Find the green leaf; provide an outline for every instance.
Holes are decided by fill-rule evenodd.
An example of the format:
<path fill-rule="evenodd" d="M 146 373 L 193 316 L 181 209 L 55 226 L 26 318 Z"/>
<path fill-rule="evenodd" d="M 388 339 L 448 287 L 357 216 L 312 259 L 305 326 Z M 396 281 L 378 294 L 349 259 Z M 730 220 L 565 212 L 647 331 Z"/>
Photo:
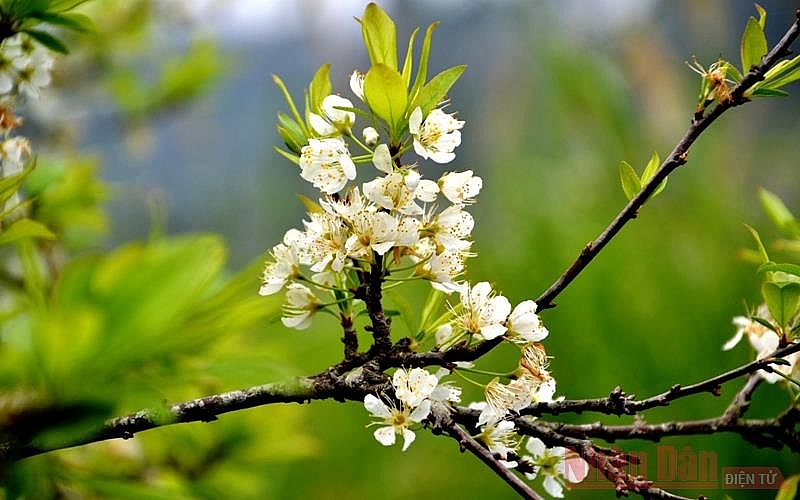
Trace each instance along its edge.
<path fill-rule="evenodd" d="M 628 163 L 622 160 L 619 165 L 619 172 L 622 188 L 628 200 L 632 200 L 641 190 L 641 182 L 633 167 Z"/>
<path fill-rule="evenodd" d="M 408 87 L 410 83 L 411 71 L 413 63 L 413 45 L 416 37 L 419 31 L 419 28 L 416 28 L 412 33 L 409 39 L 406 55 L 404 62 L 402 73 L 403 79 L 406 87 Z"/>
<path fill-rule="evenodd" d="M 750 97 L 785 97 L 789 95 L 789 93 L 784 91 L 770 88 L 765 88 L 761 87 L 747 93 Z"/>
<path fill-rule="evenodd" d="M 49 3 L 48 10 L 55 12 L 63 12 L 71 10 L 83 4 L 88 2 L 90 0 L 51 0 Z"/>
<path fill-rule="evenodd" d="M 277 129 L 287 147 L 296 154 L 300 154 L 302 146 L 304 146 L 308 141 L 302 126 L 285 113 L 279 112 Z"/>
<path fill-rule="evenodd" d="M 793 264 L 789 263 L 780 263 L 768 262 L 759 266 L 757 270 L 757 274 L 777 272 L 783 273 L 794 276 L 800 278 L 800 265 Z"/>
<path fill-rule="evenodd" d="M 332 87 L 329 74 L 330 70 L 330 64 L 324 64 L 316 72 L 309 86 L 310 110 L 313 112 L 318 113 L 322 102 L 324 98 L 331 94 L 332 90 Z"/>
<path fill-rule="evenodd" d="M 795 500 L 798 489 L 798 484 L 800 481 L 800 474 L 795 474 L 785 479 L 780 486 L 777 494 L 774 500 Z"/>
<path fill-rule="evenodd" d="M 419 91 L 409 109 L 412 110 L 419 106 L 422 110 L 423 116 L 427 116 L 429 112 L 439 105 L 444 99 L 448 91 L 466 69 L 466 65 L 460 65 L 446 69 L 435 76 L 426 84 Z"/>
<path fill-rule="evenodd" d="M 763 188 L 759 188 L 758 195 L 764 210 L 775 226 L 784 233 L 790 232 L 796 220 L 791 212 L 777 195 L 768 190 Z M 798 236 L 796 233 L 791 236 Z"/>
<path fill-rule="evenodd" d="M 779 63 L 765 74 L 764 82 L 759 82 L 761 86 L 773 89 L 778 89 L 795 81 L 800 79 L 800 55 L 790 60 L 784 60 Z"/>
<path fill-rule="evenodd" d="M 30 29 L 20 30 L 27 34 L 32 38 L 47 48 L 56 52 L 63 54 L 68 54 L 69 50 L 63 42 L 49 33 L 42 31 Z"/>
<path fill-rule="evenodd" d="M 787 282 L 782 282 L 768 281 L 762 284 L 762 295 L 767 306 L 773 317 L 780 326 L 785 327 L 788 323 L 797 313 L 800 306 L 800 283 L 791 281 Z"/>
<path fill-rule="evenodd" d="M 303 125 L 305 122 L 299 113 L 291 96 L 282 79 L 278 76 L 273 74 L 272 77 L 276 85 L 281 91 L 294 118 L 296 123 L 303 129 L 304 136 L 308 137 L 310 135 Z"/>
<path fill-rule="evenodd" d="M 390 128 L 394 130 L 397 124 L 404 118 L 407 102 L 407 91 L 400 73 L 385 64 L 376 64 L 366 74 L 364 82 L 364 94 L 366 102 L 375 114 L 389 124 Z"/>
<path fill-rule="evenodd" d="M 434 22 L 427 28 L 423 43 L 422 50 L 416 76 L 410 94 L 412 101 L 415 101 L 418 92 L 426 82 L 427 76 L 427 69 L 430 52 L 430 46 L 433 32 L 438 26 L 439 22 Z"/>
<path fill-rule="evenodd" d="M 364 14 L 361 20 L 362 30 L 362 34 L 368 53 L 371 62 L 373 66 L 383 64 L 396 71 L 398 67 L 397 58 L 396 28 L 394 23 L 387 13 L 376 4 L 373 1 L 366 6 Z"/>
<path fill-rule="evenodd" d="M 765 264 L 770 262 L 770 259 L 758 233 L 754 228 L 744 223 L 746 229 L 751 233 L 757 244 L 758 250 L 761 257 L 761 263 Z"/>
<path fill-rule="evenodd" d="M 755 2 L 755 7 L 759 15 L 759 18 L 758 23 L 762 31 L 762 33 L 765 29 L 765 25 L 767 13 L 765 9 L 759 4 Z"/>
<path fill-rule="evenodd" d="M 56 13 L 48 10 L 48 12 L 33 13 L 29 17 L 40 20 L 45 23 L 73 30 L 82 33 L 87 33 L 95 31 L 95 26 L 92 20 L 87 16 L 75 13 Z"/>
<path fill-rule="evenodd" d="M 763 29 L 754 17 L 750 17 L 746 26 L 741 42 L 741 53 L 742 71 L 747 72 L 755 65 L 759 63 L 768 50 L 766 38 Z"/>
<path fill-rule="evenodd" d="M 5 230 L 0 233 L 0 246 L 4 245 L 26 238 L 33 238 L 54 239 L 55 235 L 45 226 L 39 222 L 31 219 L 19 219 L 12 224 Z"/>
<path fill-rule="evenodd" d="M 661 164 L 660 158 L 657 152 L 654 151 L 644 170 L 640 181 L 642 186 L 648 183 L 656 173 Z M 664 179 L 655 189 L 651 195 L 651 198 L 662 192 L 666 185 L 668 179 Z"/>

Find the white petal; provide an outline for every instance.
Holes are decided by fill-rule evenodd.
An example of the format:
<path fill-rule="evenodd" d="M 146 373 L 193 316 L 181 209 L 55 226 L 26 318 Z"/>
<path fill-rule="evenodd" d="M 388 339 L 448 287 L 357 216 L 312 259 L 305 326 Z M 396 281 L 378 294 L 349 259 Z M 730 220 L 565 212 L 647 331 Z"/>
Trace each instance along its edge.
<path fill-rule="evenodd" d="M 383 418 L 387 418 L 391 417 L 391 412 L 387 405 L 377 397 L 372 394 L 367 394 L 364 399 L 364 405 L 367 410 L 373 415 L 377 417 Z"/>
<path fill-rule="evenodd" d="M 385 446 L 390 446 L 394 444 L 396 440 L 395 429 L 391 426 L 385 426 L 387 427 L 382 427 L 375 430 L 373 435 L 378 442 Z"/>
<path fill-rule="evenodd" d="M 529 453 L 535 457 L 539 457 L 543 456 L 546 450 L 546 446 L 544 444 L 539 438 L 532 437 L 528 439 L 526 444 L 526 448 Z"/>
<path fill-rule="evenodd" d="M 731 339 L 723 345 L 722 350 L 726 351 L 731 349 L 737 345 L 742 339 L 744 333 L 744 329 L 739 329 Z"/>
<path fill-rule="evenodd" d="M 402 451 L 406 451 L 410 445 L 414 442 L 416 436 L 414 432 L 409 429 L 405 428 L 402 430 L 404 441 Z"/>
<path fill-rule="evenodd" d="M 422 110 L 418 105 L 412 112 L 409 118 L 409 132 L 413 135 L 419 135 L 420 127 L 422 123 Z"/>
<path fill-rule="evenodd" d="M 393 170 L 392 160 L 388 145 L 384 144 L 381 144 L 376 147 L 372 158 L 372 162 L 376 169 L 385 173 L 391 174 Z"/>

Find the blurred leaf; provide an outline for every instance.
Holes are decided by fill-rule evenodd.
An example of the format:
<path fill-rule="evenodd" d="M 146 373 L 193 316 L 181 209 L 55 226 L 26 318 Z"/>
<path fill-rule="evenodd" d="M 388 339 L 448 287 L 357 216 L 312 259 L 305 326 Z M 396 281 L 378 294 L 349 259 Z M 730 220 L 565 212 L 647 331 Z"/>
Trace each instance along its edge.
<path fill-rule="evenodd" d="M 63 54 L 68 54 L 69 51 L 66 45 L 59 39 L 47 32 L 38 30 L 28 29 L 19 30 L 25 33 L 48 49 Z"/>
<path fill-rule="evenodd" d="M 385 11 L 376 4 L 372 2 L 366 6 L 361 22 L 363 39 L 372 65 L 376 66 L 380 64 L 384 65 L 396 72 L 398 70 L 396 32 L 395 24 Z"/>
<path fill-rule="evenodd" d="M 51 11 L 33 14 L 29 16 L 51 25 L 58 26 L 82 33 L 88 33 L 95 30 L 94 22 L 88 17 L 84 15 L 75 13 L 58 13 Z"/>
<path fill-rule="evenodd" d="M 798 484 L 800 481 L 800 474 L 795 474 L 785 479 L 780 486 L 777 494 L 774 500 L 794 500 L 797 498 Z"/>
<path fill-rule="evenodd" d="M 619 165 L 619 174 L 623 190 L 628 200 L 632 200 L 641 190 L 641 182 L 633 167 L 628 163 L 622 160 Z"/>
<path fill-rule="evenodd" d="M 751 67 L 758 64 L 767 52 L 767 43 L 763 29 L 754 17 L 749 17 L 741 42 L 741 55 L 742 71 L 746 73 L 750 71 Z"/>
<path fill-rule="evenodd" d="M 759 188 L 758 195 L 764 210 L 775 226 L 783 233 L 795 237 L 800 236 L 800 229 L 794 216 L 779 197 L 771 191 L 763 188 Z"/>
<path fill-rule="evenodd" d="M 441 104 L 450 89 L 466 69 L 466 65 L 459 65 L 445 70 L 436 75 L 426 84 L 421 88 L 410 108 L 412 110 L 419 106 L 422 110 L 423 116 L 427 116 L 430 111 Z"/>
<path fill-rule="evenodd" d="M 0 232 L 0 245 L 4 245 L 26 238 L 33 238 L 54 239 L 55 235 L 43 224 L 34 220 L 28 219 L 19 219 L 13 223 L 6 229 Z"/>
<path fill-rule="evenodd" d="M 399 122 L 403 119 L 407 103 L 407 91 L 404 85 L 402 76 L 394 69 L 384 64 L 379 63 L 373 66 L 367 73 L 364 80 L 364 97 L 369 106 L 375 114 L 386 122 L 393 130 Z"/>
<path fill-rule="evenodd" d="M 329 75 L 330 69 L 330 64 L 324 64 L 316 72 L 309 86 L 310 106 L 310 111 L 317 113 L 324 98 L 331 94 L 332 90 L 332 87 Z"/>
<path fill-rule="evenodd" d="M 316 213 L 324 213 L 324 209 L 319 204 L 319 203 L 308 197 L 301 194 L 296 194 L 296 196 L 300 201 L 303 205 L 309 214 Z"/>
<path fill-rule="evenodd" d="M 770 262 L 770 259 L 765 248 L 757 231 L 752 227 L 746 224 L 745 223 L 745 228 L 750 232 L 756 242 L 759 253 L 761 257 L 761 264 L 764 264 Z"/>
<path fill-rule="evenodd" d="M 83 4 L 88 2 L 90 0 L 50 0 L 48 10 L 56 12 L 63 12 L 71 10 Z"/>

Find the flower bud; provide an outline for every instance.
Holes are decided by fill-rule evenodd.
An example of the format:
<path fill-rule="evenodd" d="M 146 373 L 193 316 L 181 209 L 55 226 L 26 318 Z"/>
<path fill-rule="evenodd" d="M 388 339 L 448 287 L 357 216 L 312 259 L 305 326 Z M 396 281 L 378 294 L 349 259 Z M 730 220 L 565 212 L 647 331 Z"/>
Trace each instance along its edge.
<path fill-rule="evenodd" d="M 378 144 L 380 139 L 379 134 L 375 128 L 371 127 L 365 127 L 362 132 L 365 143 L 369 146 L 372 147 Z"/>

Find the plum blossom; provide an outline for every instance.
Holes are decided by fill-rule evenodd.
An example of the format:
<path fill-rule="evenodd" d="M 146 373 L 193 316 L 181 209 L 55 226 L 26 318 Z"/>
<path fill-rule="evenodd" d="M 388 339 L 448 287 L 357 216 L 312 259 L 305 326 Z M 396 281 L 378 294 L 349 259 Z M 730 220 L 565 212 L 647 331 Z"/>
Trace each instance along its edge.
<path fill-rule="evenodd" d="M 438 184 L 443 194 L 451 203 L 460 204 L 473 203 L 475 198 L 479 193 L 482 188 L 482 177 L 474 176 L 472 170 L 468 170 L 463 172 L 449 172 L 443 175 L 439 180 Z"/>
<path fill-rule="evenodd" d="M 500 457 L 500 462 L 507 468 L 514 468 L 519 464 L 515 461 L 507 461 L 508 453 L 515 452 L 519 444 L 519 439 L 515 431 L 515 425 L 513 421 L 502 420 L 494 424 L 487 425 L 475 439 L 480 442 L 486 445 L 490 452 Z"/>
<path fill-rule="evenodd" d="M 414 368 L 407 371 L 402 368 L 398 368 L 395 372 L 392 379 L 392 384 L 395 389 L 395 394 L 398 399 L 408 406 L 416 408 L 425 400 L 429 398 L 436 388 L 439 381 L 438 377 L 424 369 L 420 368 Z"/>
<path fill-rule="evenodd" d="M 325 97 L 320 105 L 320 110 L 322 114 L 309 113 L 309 122 L 316 133 L 321 136 L 331 136 L 349 130 L 352 125 L 355 121 L 355 113 L 340 108 L 353 108 L 353 104 L 350 100 L 334 94 Z"/>
<path fill-rule="evenodd" d="M 455 159 L 454 149 L 461 144 L 461 135 L 460 130 L 464 125 L 464 121 L 457 120 L 450 114 L 445 113 L 440 109 L 433 109 L 423 121 L 422 111 L 420 107 L 416 107 L 412 112 L 409 118 L 409 130 L 414 139 L 413 144 L 416 153 L 426 159 L 430 159 L 437 163 L 447 163 Z"/>
<path fill-rule="evenodd" d="M 733 323 L 737 328 L 734 337 L 723 345 L 723 350 L 729 350 L 736 346 L 746 334 L 748 340 L 757 353 L 757 359 L 762 359 L 769 356 L 779 347 L 780 339 L 778 333 L 759 322 L 744 316 L 733 317 Z M 759 370 L 759 374 L 767 383 L 774 383 L 784 379 L 781 375 L 789 375 L 796 364 L 800 363 L 800 353 L 794 353 L 784 357 L 790 363 L 786 365 L 772 365 L 773 370 L 780 373 L 775 373 Z M 770 322 L 774 321 L 766 305 L 761 304 L 755 315 Z"/>
<path fill-rule="evenodd" d="M 537 305 L 534 300 L 525 300 L 516 306 L 508 318 L 506 325 L 508 329 L 508 335 L 509 339 L 515 342 L 524 344 L 540 341 L 547 337 L 549 333 L 546 327 L 541 323 L 540 319 L 536 313 Z"/>
<path fill-rule="evenodd" d="M 416 438 L 415 433 L 408 428 L 413 424 L 422 422 L 430 412 L 431 403 L 427 400 L 421 402 L 420 406 L 413 408 L 403 405 L 401 409 L 389 406 L 373 394 L 367 394 L 364 399 L 364 406 L 372 415 L 378 419 L 374 424 L 384 424 L 374 432 L 375 439 L 384 446 L 390 446 L 396 443 L 396 435 L 400 434 L 403 438 L 402 451 L 406 451 Z"/>
<path fill-rule="evenodd" d="M 517 412 L 529 406 L 532 400 L 532 391 L 527 379 L 517 379 L 513 380 L 507 385 L 501 383 L 499 377 L 496 377 L 485 386 L 485 405 L 480 405 L 481 412 L 477 422 L 479 426 L 487 425 L 491 425 L 501 420 L 512 410 Z"/>
<path fill-rule="evenodd" d="M 286 233 L 284 237 L 284 242 L 274 246 L 271 252 L 271 258 L 266 265 L 262 278 L 263 283 L 259 291 L 260 295 L 264 296 L 273 294 L 277 292 L 286 285 L 287 282 L 300 275 L 299 262 L 299 257 L 296 246 L 293 243 L 293 236 L 298 239 L 303 237 L 298 230 L 294 229 Z"/>
<path fill-rule="evenodd" d="M 309 328 L 313 314 L 322 307 L 318 299 L 309 288 L 304 285 L 297 283 L 292 283 L 287 286 L 286 299 L 286 303 L 283 308 L 283 315 L 281 320 L 285 327 L 301 330 Z"/>
<path fill-rule="evenodd" d="M 318 189 L 327 194 L 333 194 L 344 188 L 348 180 L 353 180 L 356 176 L 356 168 L 344 141 L 340 136 L 335 138 L 317 139 L 311 138 L 308 145 L 302 147 L 299 162 L 301 169 L 301 177 L 310 182 Z"/>
<path fill-rule="evenodd" d="M 526 449 L 533 457 L 524 457 L 534 463 L 534 472 L 530 474 L 526 473 L 528 479 L 535 479 L 540 473 L 544 474 L 543 485 L 546 492 L 556 498 L 564 498 L 563 493 L 565 482 L 578 483 L 585 479 L 589 471 L 589 464 L 574 452 L 563 447 L 547 448 L 540 439 L 531 436 L 526 444 Z"/>
<path fill-rule="evenodd" d="M 460 291 L 460 301 L 461 309 L 457 315 L 458 326 L 466 333 L 477 336 L 485 340 L 490 340 L 505 334 L 507 330 L 503 323 L 511 311 L 511 307 L 507 298 L 501 295 L 496 295 L 488 282 L 481 282 L 472 287 L 466 282 Z"/>

